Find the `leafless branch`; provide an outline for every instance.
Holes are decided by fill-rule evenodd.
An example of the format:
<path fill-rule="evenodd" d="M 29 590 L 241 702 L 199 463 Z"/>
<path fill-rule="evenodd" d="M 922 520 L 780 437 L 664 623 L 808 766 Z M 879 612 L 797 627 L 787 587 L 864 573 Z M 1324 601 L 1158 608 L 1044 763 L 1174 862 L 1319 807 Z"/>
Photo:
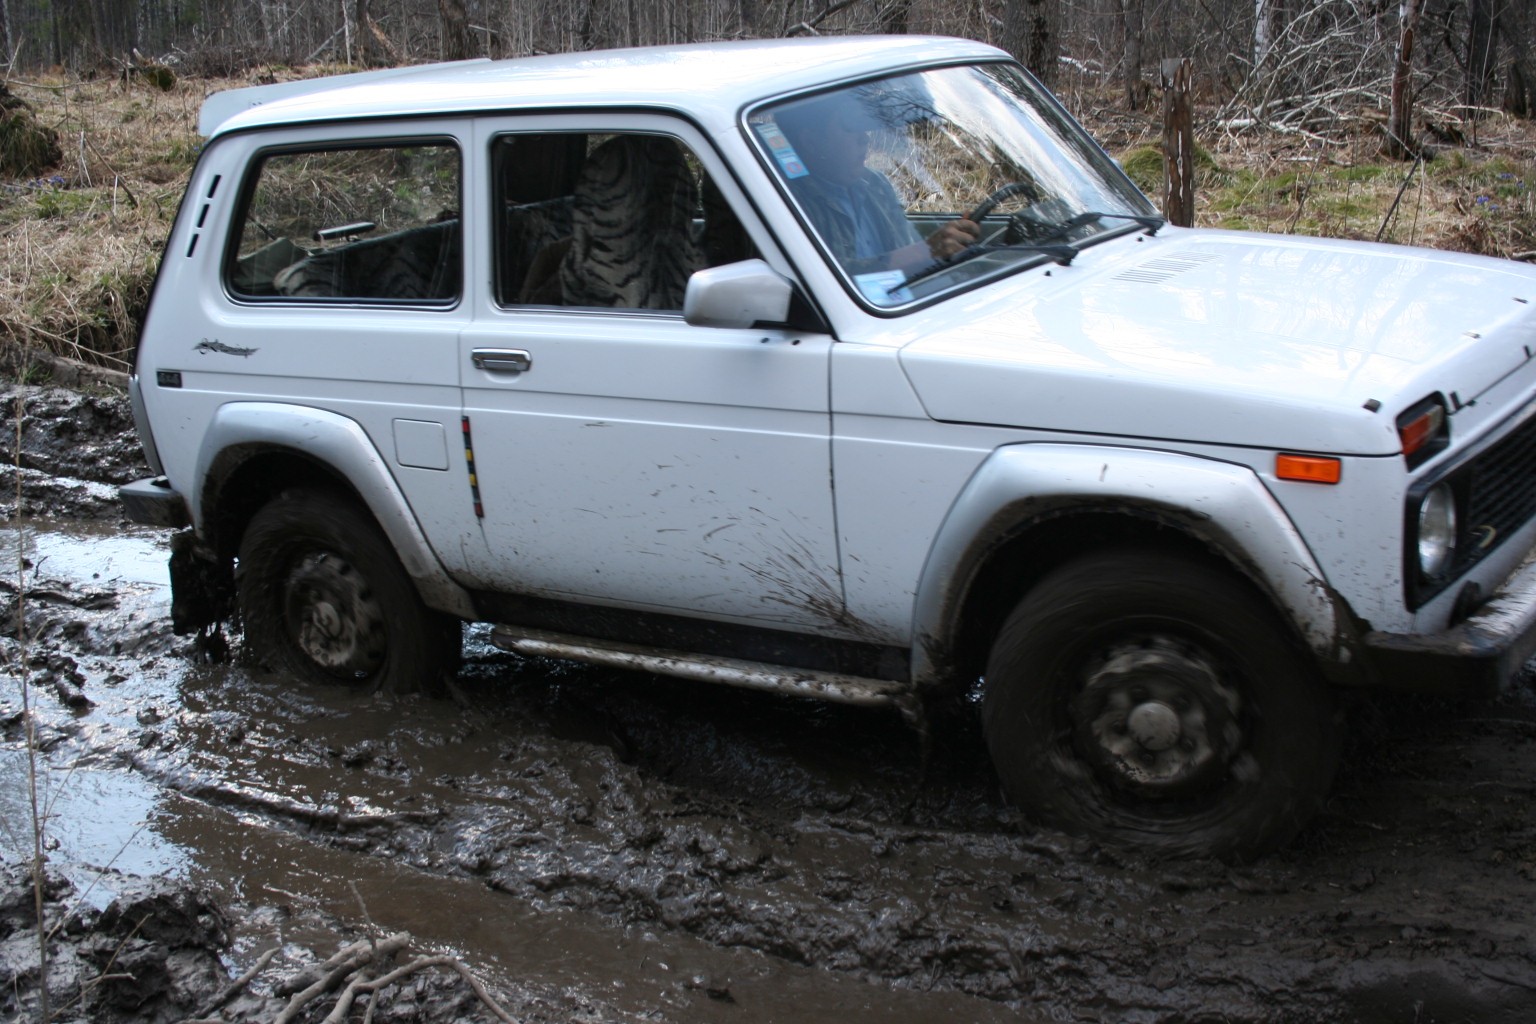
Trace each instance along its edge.
<path fill-rule="evenodd" d="M 790 36 L 808 34 L 817 34 L 816 29 L 829 18 L 836 14 L 863 1 L 861 0 L 838 0 L 830 4 L 815 16 L 790 27 L 784 34 Z"/>

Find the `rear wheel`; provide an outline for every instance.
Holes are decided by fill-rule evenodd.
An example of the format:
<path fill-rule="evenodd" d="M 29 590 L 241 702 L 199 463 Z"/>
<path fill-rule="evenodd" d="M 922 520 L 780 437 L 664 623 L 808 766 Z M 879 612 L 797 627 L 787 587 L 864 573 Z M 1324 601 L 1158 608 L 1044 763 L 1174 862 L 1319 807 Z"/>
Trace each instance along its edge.
<path fill-rule="evenodd" d="M 459 657 L 461 631 L 459 621 L 425 607 L 389 543 L 370 516 L 347 497 L 329 490 L 303 489 L 284 492 L 261 508 L 249 523 L 240 545 L 237 587 L 247 641 L 256 657 L 275 669 L 309 682 L 330 682 L 397 693 L 442 691 Z"/>
<path fill-rule="evenodd" d="M 1255 856 L 1288 841 L 1310 817 L 1331 784 L 1341 737 L 1332 700 L 1308 659 L 1279 627 L 1270 608 L 1240 580 L 1219 566 L 1167 553 L 1128 548 L 1089 555 L 1052 572 L 1026 596 L 1000 629 L 986 672 L 984 720 L 988 748 L 1010 798 L 1041 819 L 1073 832 L 1169 855 Z"/>

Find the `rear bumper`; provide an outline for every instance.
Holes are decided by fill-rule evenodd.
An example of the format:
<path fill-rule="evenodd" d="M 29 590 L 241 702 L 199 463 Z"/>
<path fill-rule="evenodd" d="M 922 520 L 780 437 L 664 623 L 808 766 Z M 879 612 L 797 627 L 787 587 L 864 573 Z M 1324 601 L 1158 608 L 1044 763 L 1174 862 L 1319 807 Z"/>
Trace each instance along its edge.
<path fill-rule="evenodd" d="M 120 486 L 119 493 L 127 518 L 134 522 L 147 525 L 179 529 L 191 525 L 185 498 L 172 488 L 164 476 L 142 479 Z"/>
<path fill-rule="evenodd" d="M 1376 680 L 1388 688 L 1443 694 L 1489 696 L 1504 690 L 1536 651 L 1536 558 L 1532 558 L 1506 580 L 1497 592 L 1462 623 L 1436 634 L 1418 635 L 1369 632 L 1363 642 Z"/>

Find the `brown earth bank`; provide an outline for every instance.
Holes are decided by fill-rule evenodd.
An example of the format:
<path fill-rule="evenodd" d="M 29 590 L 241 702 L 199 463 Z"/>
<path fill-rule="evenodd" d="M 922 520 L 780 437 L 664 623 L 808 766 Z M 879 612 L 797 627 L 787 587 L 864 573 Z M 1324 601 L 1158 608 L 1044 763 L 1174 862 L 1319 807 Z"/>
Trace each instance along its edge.
<path fill-rule="evenodd" d="M 1356 699 L 1344 769 L 1324 814 L 1293 846 L 1255 865 L 1150 861 L 1033 827 L 1002 803 L 968 714 L 946 727 L 925 765 L 917 740 L 896 716 L 507 656 L 471 628 L 453 701 L 301 689 L 240 660 L 212 665 L 170 631 L 164 571 L 169 535 L 121 523 L 113 487 L 145 472 L 122 397 L 15 385 L 0 391 L 11 454 L 0 468 L 0 499 L 11 524 L 0 540 L 0 645 L 8 667 L 0 715 L 0 1019 L 40 1020 L 37 918 L 24 862 L 32 855 L 25 726 L 34 725 L 49 872 L 45 911 L 51 1009 L 61 1021 L 275 1020 L 339 949 L 336 986 L 299 1007 L 292 1020 L 365 1019 L 365 994 L 338 1011 L 347 983 L 439 956 L 379 991 L 375 1020 L 497 1020 L 464 971 L 514 1020 L 677 1021 L 863 1020 L 1509 1022 L 1536 1020 L 1536 695 L 1528 681 L 1497 701 L 1451 702 L 1391 695 Z M 254 966 L 263 968 L 220 1006 L 215 997 Z"/>

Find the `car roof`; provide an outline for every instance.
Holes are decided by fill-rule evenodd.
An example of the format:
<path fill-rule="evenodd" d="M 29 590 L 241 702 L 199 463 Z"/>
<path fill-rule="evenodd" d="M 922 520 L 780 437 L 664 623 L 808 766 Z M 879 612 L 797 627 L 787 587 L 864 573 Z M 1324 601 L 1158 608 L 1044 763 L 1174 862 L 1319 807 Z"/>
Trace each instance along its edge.
<path fill-rule="evenodd" d="M 863 36 L 736 41 L 548 55 L 493 61 L 486 59 L 396 68 L 226 91 L 207 98 L 200 114 L 199 131 L 209 136 L 262 127 L 342 119 L 445 115 L 477 111 L 547 109 L 582 106 L 631 107 L 684 111 L 711 133 L 730 128 L 744 105 L 763 98 L 911 66 L 1008 58 L 1005 52 L 975 41 L 933 36 Z"/>

